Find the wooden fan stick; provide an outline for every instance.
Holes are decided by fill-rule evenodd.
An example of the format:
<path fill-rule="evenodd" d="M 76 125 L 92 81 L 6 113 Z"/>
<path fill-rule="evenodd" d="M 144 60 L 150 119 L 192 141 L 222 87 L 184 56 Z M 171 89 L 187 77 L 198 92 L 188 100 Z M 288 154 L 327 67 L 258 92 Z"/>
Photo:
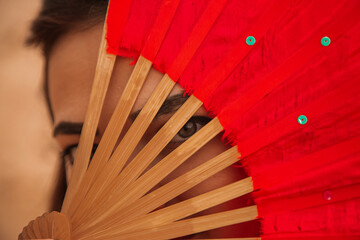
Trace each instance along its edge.
<path fill-rule="evenodd" d="M 37 238 L 35 233 L 33 229 L 33 221 L 29 223 L 28 227 L 26 232 L 28 236 L 32 239 L 36 239 Z"/>
<path fill-rule="evenodd" d="M 43 232 L 45 237 L 51 238 L 52 236 L 53 223 L 52 223 L 51 219 L 52 219 L 50 215 L 52 214 L 50 213 L 45 213 L 40 219 L 40 225 L 42 226 L 42 230 Z"/>
<path fill-rule="evenodd" d="M 38 238 L 42 238 L 42 232 L 40 228 L 40 221 L 39 217 L 33 222 L 32 227 L 33 231 L 37 239 Z M 45 231 L 44 232 L 45 234 Z"/>
<path fill-rule="evenodd" d="M 217 118 L 215 118 L 195 134 L 159 162 L 126 188 L 121 191 L 122 195 L 114 189 L 114 199 L 109 198 L 109 202 L 106 204 L 106 209 L 98 209 L 102 211 L 102 216 L 92 220 L 92 224 L 101 220 L 101 218 L 106 216 L 106 213 L 114 212 L 110 214 L 115 215 L 117 211 L 120 211 L 126 207 L 132 202 L 140 198 L 164 179 L 168 175 L 185 161 L 209 141 L 220 133 L 223 129 Z"/>
<path fill-rule="evenodd" d="M 228 0 L 212 0 L 207 7 L 198 22 L 195 26 L 189 38 L 170 68 L 173 78 L 176 81 L 179 77 L 195 52 L 200 45 L 222 10 Z M 150 34 L 149 38 L 144 47 L 143 52 L 147 57 L 149 59 L 153 59 L 155 56 L 170 25 L 172 19 L 175 13 L 175 9 L 177 8 L 179 1 L 172 1 L 171 4 L 166 4 L 162 5 L 160 12 L 155 24 L 154 28 Z M 103 158 L 108 159 L 113 148 L 113 144 L 107 144 L 109 150 L 101 154 L 103 150 L 98 148 L 99 154 L 103 160 Z M 82 200 L 84 194 L 81 194 L 78 202 Z M 83 192 L 86 192 L 90 184 L 86 184 L 87 186 Z M 149 125 L 152 119 L 147 119 Z M 103 138 L 110 140 L 104 135 Z M 76 209 L 78 203 L 73 207 Z M 171 9 L 170 14 L 167 10 Z M 112 140 L 116 142 L 117 138 Z M 137 95 L 133 95 L 134 99 Z M 122 167 L 120 163 L 120 170 Z M 125 157 L 123 161 L 126 161 Z"/>
<path fill-rule="evenodd" d="M 159 49 L 176 11 L 179 1 L 179 0 L 173 1 L 169 4 L 165 2 L 160 9 L 159 15 L 155 22 L 155 26 L 149 36 L 150 42 L 156 42 L 153 45 L 145 44 L 144 50 L 151 56 L 155 57 Z M 103 164 L 100 164 L 101 158 L 104 161 L 108 160 L 108 157 L 96 156 L 95 160 L 98 159 L 92 168 L 94 168 L 88 174 L 89 176 L 84 184 L 84 190 L 80 193 L 76 203 L 72 208 L 71 215 L 73 215 L 76 209 L 91 185 L 95 177 L 99 171 L 97 169 Z M 120 30 L 124 27 L 130 8 L 131 4 L 131 0 L 123 2 L 127 7 L 120 9 L 120 15 L 116 17 L 120 24 Z M 107 141 L 115 141 L 114 145 L 118 138 L 111 138 L 112 132 L 109 132 L 110 138 L 105 137 L 105 139 L 103 144 L 106 149 L 112 149 L 110 150 L 104 151 L 100 149 L 98 155 L 105 155 L 111 154 L 114 146 L 110 146 L 114 144 L 106 144 Z M 150 69 L 151 65 L 151 61 L 145 60 L 147 59 L 141 56 L 140 57 L 137 64 L 142 65 L 142 64 L 138 62 L 147 62 L 146 66 Z M 128 96 L 127 101 L 132 99 L 135 101 L 137 94 L 133 96 Z M 139 85 L 129 85 L 129 87 L 136 87 Z M 136 70 L 132 73 L 136 76 Z M 109 2 L 115 4 L 118 2 Z M 120 108 L 119 112 L 120 114 L 121 110 Z M 145 71 L 139 71 L 142 72 L 147 72 Z M 120 130 L 121 133 L 122 126 Z"/>
<path fill-rule="evenodd" d="M 166 73 L 137 117 L 109 160 L 106 167 L 113 170 L 111 171 L 105 171 L 107 179 L 111 180 L 115 178 L 121 171 L 140 140 L 151 123 L 164 102 L 174 86 L 175 83 Z"/>
<path fill-rule="evenodd" d="M 200 212 L 204 210 L 223 203 L 233 199 L 244 195 L 253 191 L 252 178 L 248 177 L 248 178 L 232 183 L 228 185 L 211 191 L 192 198 L 170 206 L 156 211 L 136 219 L 133 221 L 123 224 L 115 224 L 106 232 L 112 232 L 112 234 L 124 234 L 132 232 L 137 232 L 145 229 L 154 228 L 170 223 L 171 223 L 184 218 Z"/>
<path fill-rule="evenodd" d="M 165 75 L 154 91 L 151 96 L 134 122 L 108 161 L 95 159 L 95 156 L 102 156 L 106 159 L 110 156 L 110 148 L 106 149 L 108 152 L 104 157 L 104 153 L 100 153 L 105 150 L 97 148 L 97 153 L 100 152 L 98 155 L 95 154 L 93 161 L 98 160 L 98 174 L 90 172 L 91 164 L 88 173 L 92 180 L 96 179 L 96 180 L 91 187 L 96 190 L 95 194 L 96 194 L 95 198 L 101 194 L 104 187 L 109 185 L 118 175 L 129 158 L 158 111 L 175 84 L 167 75 Z M 89 188 L 89 183 L 83 193 L 82 197 L 84 197 Z M 113 136 L 108 136 L 108 138 L 114 137 L 112 138 L 116 140 L 118 139 Z M 107 129 L 111 130 L 110 123 Z M 112 142 L 112 148 L 115 144 L 115 141 Z M 133 82 L 131 85 L 137 86 Z M 118 119 L 117 115 L 114 119 Z"/>
<path fill-rule="evenodd" d="M 194 234 L 200 232 L 207 231 L 213 229 L 231 225 L 249 221 L 256 219 L 258 215 L 257 209 L 256 205 L 242 208 L 208 215 L 189 219 L 176 222 L 157 227 L 158 228 L 147 229 L 135 232 L 123 234 L 115 235 L 109 234 L 109 236 L 105 236 L 100 238 L 92 238 L 90 239 L 123 240 L 121 239 L 132 240 L 144 239 L 151 240 L 162 240 L 174 238 Z M 78 239 L 87 239 L 85 237 Z"/>
<path fill-rule="evenodd" d="M 97 195 L 98 189 L 91 188 L 85 198 L 86 204 L 80 205 L 73 219 L 76 220 L 76 225 L 82 221 L 79 220 L 83 217 L 89 217 L 87 210 L 100 206 L 103 201 L 103 197 L 107 198 L 111 195 L 114 196 L 114 191 L 118 192 L 120 196 L 122 195 L 121 191 L 137 178 L 150 164 L 182 127 L 198 109 L 202 106 L 202 102 L 191 95 L 188 99 L 149 142 L 125 168 L 113 182 L 113 184 L 109 185 L 97 199 L 93 198 Z"/>
<path fill-rule="evenodd" d="M 150 61 L 140 56 L 126 86 L 120 98 L 102 138 L 84 178 L 84 180 L 69 210 L 69 216 L 72 217 L 76 209 L 79 205 L 96 178 L 103 169 L 112 152 L 114 147 L 132 108 L 140 91 L 152 65 Z"/>
<path fill-rule="evenodd" d="M 41 226 L 42 237 L 52 236 L 51 235 L 50 236 L 51 232 L 52 231 L 50 231 L 48 222 L 46 218 L 47 217 L 49 213 L 45 213 L 43 216 L 45 217 L 40 217 L 39 220 L 39 226 Z"/>
<path fill-rule="evenodd" d="M 175 83 L 171 82 L 171 78 L 166 74 L 162 81 L 150 98 L 135 122 L 123 140 L 123 144 L 120 144 L 118 151 L 114 153 L 118 163 L 120 156 L 126 161 L 130 155 L 143 134 L 159 109 L 167 96 Z M 171 66 L 170 69 L 178 69 L 173 80 L 177 81 L 178 77 L 183 71 L 193 55 L 207 34 L 213 24 L 221 12 L 222 9 L 228 0 L 212 0 L 202 15 L 202 16 L 194 28 L 187 42 L 181 50 Z M 152 33 L 147 42 L 145 49 L 150 46 L 152 37 L 156 37 Z M 125 146 L 129 145 L 124 143 L 129 142 L 131 147 L 127 147 L 130 149 L 124 149 Z M 173 3 L 173 9 L 176 9 L 178 3 Z M 120 160 L 120 171 L 124 163 L 124 162 Z M 145 121 L 145 124 L 141 124 Z"/>
<path fill-rule="evenodd" d="M 130 182 L 128 186 L 124 188 L 122 184 L 121 178 L 113 183 L 109 188 L 110 192 L 104 193 L 104 196 L 111 196 L 106 199 L 102 199 L 97 205 L 96 209 L 92 214 L 88 216 L 87 220 L 83 219 L 80 224 L 87 227 L 87 228 L 105 219 L 109 215 L 115 215 L 130 204 L 141 197 L 158 183 L 176 168 L 210 140 L 222 131 L 222 127 L 216 118 L 215 118 L 198 132 L 172 152 L 137 180 L 134 182 Z"/>
<path fill-rule="evenodd" d="M 27 231 L 23 231 L 19 236 L 18 238 L 19 240 L 23 240 L 34 239 L 28 235 Z"/>
<path fill-rule="evenodd" d="M 19 236 L 19 240 L 32 239 L 51 239 L 70 240 L 70 226 L 67 217 L 63 214 L 56 212 L 52 212 L 50 213 L 46 213 L 43 215 L 30 222 L 28 226 L 24 228 L 22 232 Z"/>
<path fill-rule="evenodd" d="M 173 80 L 176 82 L 179 76 L 183 71 L 207 34 L 213 24 L 221 12 L 222 9 L 228 0 L 212 0 L 202 15 L 202 16 L 194 28 L 191 34 L 171 66 L 169 70 L 176 69 Z M 114 157 L 123 157 L 125 162 L 131 154 L 136 145 L 159 109 L 167 96 L 175 83 L 170 82 L 171 78 L 166 74 L 164 78 L 151 97 L 138 117 L 138 121 L 134 122 L 135 126 L 130 129 L 126 139 L 132 142 L 128 150 L 123 148 L 127 141 L 123 140 L 124 143 L 117 148 L 119 148 L 118 152 L 121 152 L 121 155 L 115 152 L 116 156 Z M 152 49 L 151 45 L 151 41 L 156 35 L 151 33 L 143 52 L 148 53 L 148 49 Z M 120 170 L 125 163 L 117 158 L 116 162 L 120 161 Z M 172 9 L 177 8 L 177 4 L 174 0 Z M 132 134 L 136 134 L 136 138 L 133 138 Z M 142 127 L 140 130 L 136 131 L 141 125 Z M 145 124 L 140 124 L 145 120 Z M 167 23 L 168 27 L 171 25 Z M 154 56 L 154 53 L 150 54 Z M 164 37 L 163 35 L 160 39 Z"/>
<path fill-rule="evenodd" d="M 147 59 L 154 59 L 160 47 L 168 29 L 175 14 L 177 8 L 180 1 L 176 0 L 177 1 L 165 2 L 160 6 L 159 15 L 156 20 L 153 28 L 149 36 L 149 41 L 145 45 L 143 51 L 151 57 Z M 129 14 L 132 0 L 127 0 L 129 1 L 124 1 L 122 5 L 116 5 L 120 3 L 114 1 L 110 1 L 109 4 L 113 7 L 117 7 L 122 6 L 117 13 L 112 11 L 111 12 L 116 19 L 118 27 L 117 31 L 121 31 L 124 27 Z M 72 209 L 72 216 L 74 211 L 77 207 L 83 198 L 91 184 L 96 175 L 98 167 L 103 166 L 97 162 L 102 160 L 100 159 L 108 160 L 108 157 L 104 158 L 101 156 L 99 156 L 99 160 L 94 164 L 94 174 L 89 173 L 89 177 L 84 185 L 85 185 L 84 190 L 80 193 L 76 203 Z M 143 64 L 139 63 L 140 62 L 147 62 L 146 67 L 150 69 L 151 63 L 143 57 L 141 55 L 138 62 L 139 66 Z M 117 138 L 110 137 L 108 140 L 107 136 L 103 142 L 110 141 L 115 141 L 116 143 Z M 127 100 L 133 99 L 135 101 L 137 94 L 133 96 L 127 96 L 128 98 L 123 99 Z M 111 148 L 110 153 L 112 152 L 113 148 L 112 144 L 108 145 L 104 143 L 104 146 L 110 146 L 107 148 Z M 99 151 L 98 155 L 108 153 L 108 151 Z M 136 76 L 136 70 L 132 73 Z M 137 85 L 133 86 L 129 85 L 132 87 L 137 87 Z M 146 71 L 138 71 L 145 73 Z M 112 135 L 111 131 L 108 135 Z M 115 122 L 116 118 L 113 118 Z M 98 159 L 98 156 L 95 157 Z M 126 90 L 123 92 L 127 92 Z"/>
<path fill-rule="evenodd" d="M 222 153 L 192 170 L 179 177 L 159 188 L 146 195 L 127 207 L 117 214 L 116 218 L 112 218 L 112 221 L 116 221 L 118 223 L 128 222 L 139 216 L 145 215 L 179 195 L 185 192 L 201 182 L 233 164 L 238 161 L 238 157 L 239 155 L 236 147 L 232 147 L 232 148 Z M 109 222 L 110 223 L 101 227 L 105 227 L 114 224 Z"/>
<path fill-rule="evenodd" d="M 27 233 L 27 231 L 23 230 L 23 232 L 18 236 L 18 240 L 23 240 L 32 239 Z"/>
<path fill-rule="evenodd" d="M 62 212 L 67 213 L 75 195 L 79 188 L 89 164 L 92 148 L 103 104 L 114 66 L 116 58 L 116 56 L 111 54 L 107 54 L 106 49 L 107 44 L 105 38 L 106 24 L 103 29 L 101 44 L 95 74 L 94 81 L 92 87 L 89 104 L 80 138 L 79 145 L 75 156 L 75 160 L 71 178 L 66 194 L 62 208 Z"/>
<path fill-rule="evenodd" d="M 100 230 L 109 228 L 114 224 L 118 224 L 131 221 L 137 217 L 148 213 L 169 201 L 175 197 L 188 190 L 216 173 L 233 164 L 237 161 L 239 155 L 236 147 L 232 147 L 232 148 L 222 153 L 192 170 L 179 177 L 159 188 L 141 198 L 120 211 L 117 211 L 105 221 L 87 229 L 85 233 L 95 232 Z"/>

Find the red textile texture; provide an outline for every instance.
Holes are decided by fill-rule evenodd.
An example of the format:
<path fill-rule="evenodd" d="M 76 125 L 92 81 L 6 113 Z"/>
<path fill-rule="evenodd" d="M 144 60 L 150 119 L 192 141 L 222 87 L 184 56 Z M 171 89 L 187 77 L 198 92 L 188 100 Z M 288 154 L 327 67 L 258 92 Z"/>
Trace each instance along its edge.
<path fill-rule="evenodd" d="M 169 4 L 169 0 L 159 1 L 133 0 L 127 21 L 120 36 L 117 32 L 116 23 L 121 21 L 117 19 L 116 8 L 110 8 L 108 24 L 109 51 L 118 55 L 136 57 L 144 53 L 159 71 L 166 73 L 185 88 L 186 92 L 200 99 L 211 115 L 218 117 L 223 126 L 226 140 L 237 146 L 242 155 L 241 163 L 252 177 L 255 189 L 254 196 L 262 223 L 262 239 L 360 239 L 360 147 L 360 79 L 360 1 L 310 0 L 278 1 L 256 0 L 231 0 L 225 1 L 184 0 L 179 3 L 174 16 L 170 14 L 166 17 L 171 23 L 164 36 L 155 41 L 161 47 L 149 54 L 143 48 L 157 16 L 158 9 Z M 254 36 L 256 41 L 255 45 L 246 45 L 247 36 Z M 326 36 L 331 40 L 330 46 L 322 46 L 321 39 Z M 298 124 L 299 115 L 305 115 L 308 120 L 306 124 Z M 207 3 L 214 4 L 210 9 Z M 217 13 L 216 8 L 223 10 Z"/>

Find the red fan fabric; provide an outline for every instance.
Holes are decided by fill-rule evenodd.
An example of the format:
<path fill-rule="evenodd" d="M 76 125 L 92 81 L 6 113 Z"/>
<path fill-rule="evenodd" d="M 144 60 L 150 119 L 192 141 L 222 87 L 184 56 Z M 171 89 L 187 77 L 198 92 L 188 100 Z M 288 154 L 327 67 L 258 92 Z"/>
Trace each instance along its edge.
<path fill-rule="evenodd" d="M 360 2 L 356 0 L 339 1 L 331 0 L 296 0 L 292 1 L 242 0 L 215 1 L 195 0 L 181 0 L 173 13 L 162 17 L 171 22 L 169 28 L 157 26 L 159 21 L 158 14 L 173 2 L 168 0 L 161 1 L 129 0 L 126 24 L 116 24 L 124 22 L 116 13 L 119 7 L 110 5 L 108 23 L 108 52 L 136 59 L 140 54 L 152 61 L 155 68 L 162 72 L 167 73 L 190 93 L 200 99 L 211 115 L 218 117 L 223 126 L 226 140 L 237 146 L 242 155 L 241 163 L 252 177 L 256 191 L 254 196 L 262 223 L 262 238 L 268 239 L 360 239 L 360 147 L 360 80 Z M 144 46 L 155 24 L 165 35 L 155 41 L 160 47 L 150 52 Z M 325 46 L 320 42 L 325 36 L 331 40 L 330 45 Z M 256 41 L 254 45 L 247 44 L 246 39 L 252 35 Z M 297 121 L 300 115 L 306 116 L 307 121 L 304 125 Z M 205 18 L 210 11 L 215 22 Z M 216 7 L 222 11 L 217 14 Z M 212 10 L 208 4 L 214 4 Z M 114 0 L 110 4 L 119 3 Z"/>

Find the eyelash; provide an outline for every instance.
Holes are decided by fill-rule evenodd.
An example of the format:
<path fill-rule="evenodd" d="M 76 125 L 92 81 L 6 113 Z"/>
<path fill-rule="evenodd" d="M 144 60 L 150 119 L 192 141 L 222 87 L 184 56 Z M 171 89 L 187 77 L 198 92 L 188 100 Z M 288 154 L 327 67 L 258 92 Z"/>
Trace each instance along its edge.
<path fill-rule="evenodd" d="M 211 118 L 203 116 L 193 116 L 176 135 L 170 142 L 171 145 L 178 145 L 184 142 L 185 141 L 197 132 L 210 121 L 211 121 Z M 75 155 L 75 151 L 78 146 L 78 144 L 74 144 L 69 146 L 59 154 L 64 163 L 68 160 L 73 166 Z M 186 137 L 180 136 L 181 132 L 185 129 L 186 132 L 185 126 L 186 127 L 191 127 L 193 126 L 196 128 L 190 133 L 192 134 Z M 92 149 L 91 158 L 92 158 L 97 148 L 98 144 L 94 144 Z M 172 149 L 175 146 L 171 146 Z M 194 124 L 192 125 L 188 126 L 190 125 L 188 124 Z"/>
<path fill-rule="evenodd" d="M 204 126 L 209 122 L 211 121 L 211 118 L 203 116 L 192 116 L 188 121 L 172 140 L 171 139 L 170 143 L 181 143 L 185 141 L 197 132 Z M 187 137 L 182 137 L 180 136 L 180 132 L 185 129 L 185 127 L 189 126 L 189 124 L 195 124 L 195 130 Z"/>
<path fill-rule="evenodd" d="M 74 144 L 69 146 L 64 150 L 65 151 L 60 152 L 60 157 L 65 164 L 68 159 L 72 166 L 74 164 L 75 152 L 77 152 L 73 150 L 76 150 L 78 146 L 78 144 Z M 94 144 L 92 150 L 90 158 L 92 158 L 95 153 L 96 150 L 98 146 L 98 144 Z"/>

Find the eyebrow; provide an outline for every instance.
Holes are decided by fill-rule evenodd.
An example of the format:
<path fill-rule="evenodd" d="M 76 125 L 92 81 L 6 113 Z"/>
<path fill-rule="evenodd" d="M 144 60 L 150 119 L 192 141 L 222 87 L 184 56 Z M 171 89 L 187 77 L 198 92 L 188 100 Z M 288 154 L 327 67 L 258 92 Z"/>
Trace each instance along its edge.
<path fill-rule="evenodd" d="M 155 117 L 156 118 L 162 115 L 165 115 L 173 112 L 179 109 L 189 97 L 189 96 L 182 93 L 180 94 L 174 95 L 169 97 L 165 100 L 163 104 L 160 108 L 158 112 Z M 130 118 L 134 121 L 141 111 L 143 109 L 139 109 L 141 110 L 136 111 L 130 115 Z"/>
<path fill-rule="evenodd" d="M 83 128 L 83 123 L 77 122 L 68 122 L 65 121 L 61 122 L 54 128 L 53 135 L 55 137 L 60 134 L 81 134 L 82 126 Z M 97 129 L 96 134 L 97 137 L 99 134 L 99 129 Z"/>
<path fill-rule="evenodd" d="M 189 96 L 182 93 L 183 94 L 179 94 L 171 96 L 166 99 L 156 115 L 155 118 L 159 117 L 159 116 L 168 114 L 178 110 L 189 97 Z M 77 122 L 69 122 L 63 121 L 58 124 L 54 129 L 53 134 L 54 137 L 61 134 L 81 134 L 82 126 L 83 128 L 83 123 Z M 130 114 L 130 118 L 134 121 L 141 111 L 142 109 Z M 99 129 L 97 129 L 96 136 L 100 135 L 99 134 Z"/>

